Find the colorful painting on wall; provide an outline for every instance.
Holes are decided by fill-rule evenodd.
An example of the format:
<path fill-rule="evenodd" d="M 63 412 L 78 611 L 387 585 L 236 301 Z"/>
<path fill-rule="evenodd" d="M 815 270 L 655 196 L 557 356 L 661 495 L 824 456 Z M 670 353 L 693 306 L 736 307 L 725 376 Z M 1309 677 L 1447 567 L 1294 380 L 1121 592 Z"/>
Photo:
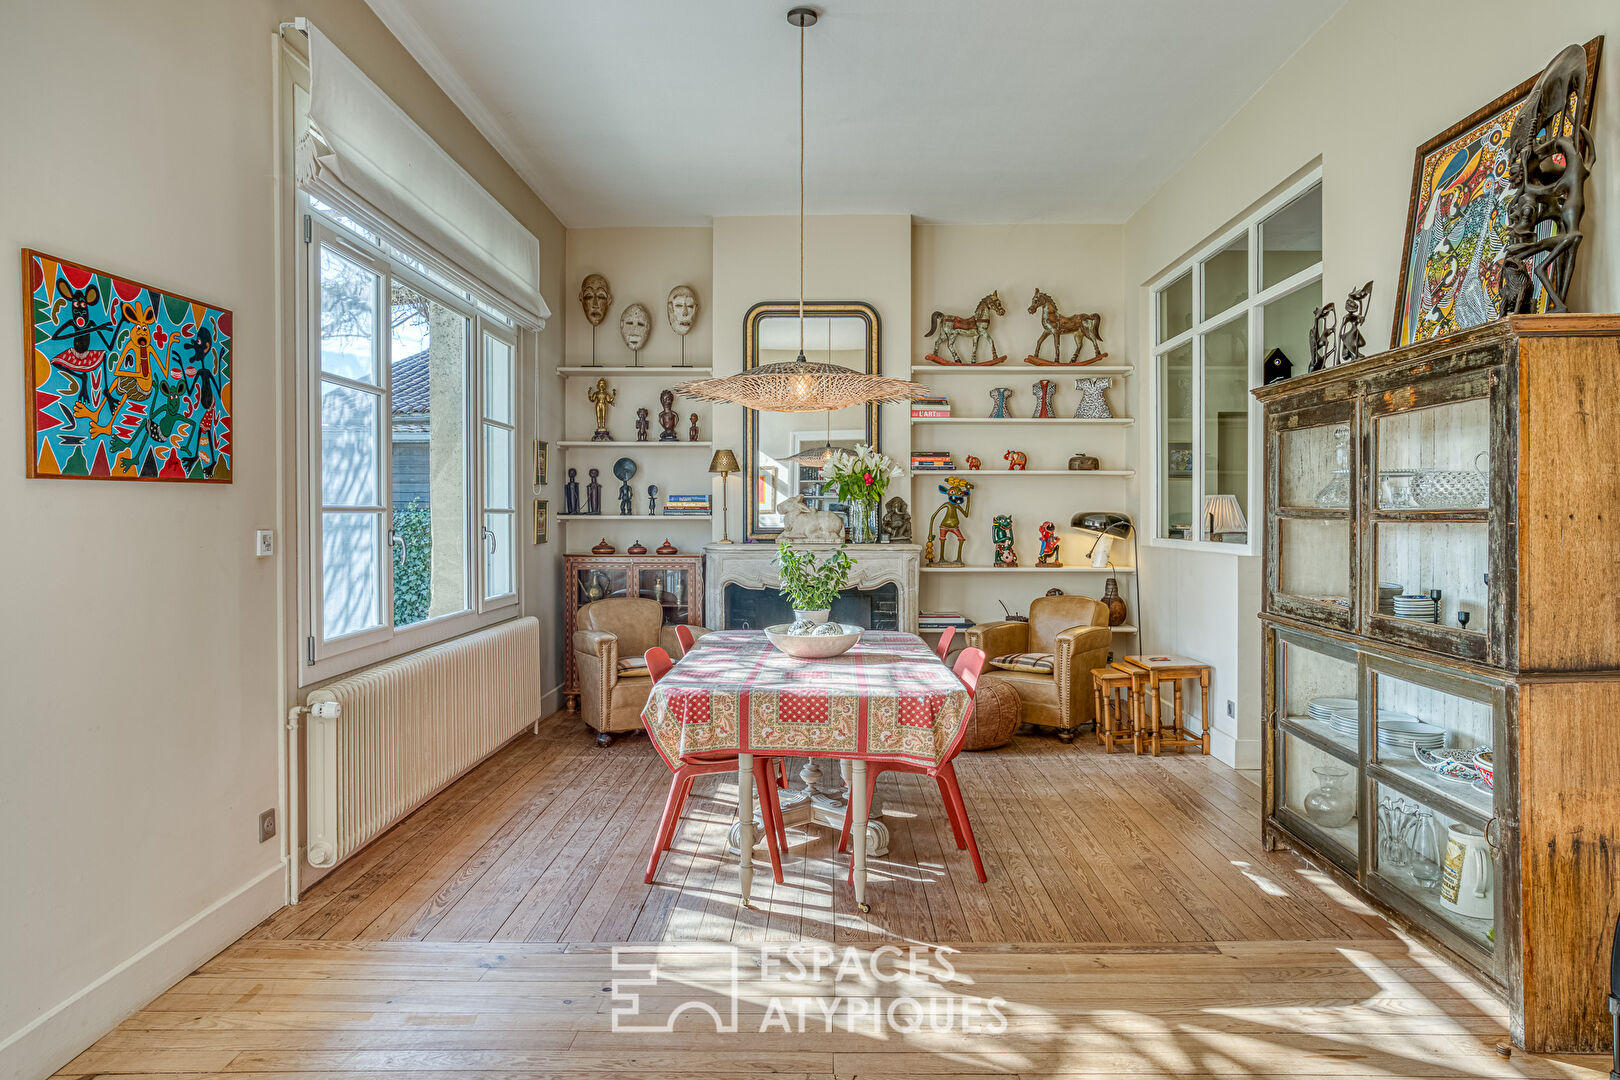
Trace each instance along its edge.
<path fill-rule="evenodd" d="M 1539 73 L 1417 148 L 1392 335 L 1392 348 L 1493 321 L 1498 317 L 1503 252 L 1508 243 L 1508 161 L 1504 149 L 1516 116 L 1539 77 Z M 1589 85 L 1595 81 L 1601 37 L 1586 45 Z M 1546 299 L 1536 284 L 1536 311 L 1546 311 Z M 1590 122 L 1590 94 L 1587 111 L 1580 123 Z"/>
<path fill-rule="evenodd" d="M 40 252 L 22 249 L 22 276 L 27 290 L 25 324 L 27 476 L 40 477 L 230 483 L 232 475 L 232 312 Z"/>

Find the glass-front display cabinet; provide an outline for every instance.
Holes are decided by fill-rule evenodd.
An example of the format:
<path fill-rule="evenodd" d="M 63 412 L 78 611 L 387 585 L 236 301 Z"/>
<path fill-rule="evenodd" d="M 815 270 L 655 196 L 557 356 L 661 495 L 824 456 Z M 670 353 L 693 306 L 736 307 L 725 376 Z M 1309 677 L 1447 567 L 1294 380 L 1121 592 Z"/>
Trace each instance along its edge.
<path fill-rule="evenodd" d="M 567 555 L 563 557 L 563 596 L 564 612 L 563 659 L 564 671 L 563 694 L 565 707 L 575 707 L 580 691 L 571 640 L 577 625 L 578 608 L 594 601 L 628 596 L 654 600 L 662 607 L 662 625 L 703 624 L 703 555 Z"/>
<path fill-rule="evenodd" d="M 1620 315 L 1514 316 L 1255 389 L 1264 414 L 1265 476 L 1263 835 L 1267 844 L 1285 843 L 1496 990 L 1507 1004 L 1515 1043 L 1538 1052 L 1608 1051 L 1607 959 L 1619 909 L 1620 741 L 1612 714 L 1620 675 L 1620 514 L 1620 377 Z"/>

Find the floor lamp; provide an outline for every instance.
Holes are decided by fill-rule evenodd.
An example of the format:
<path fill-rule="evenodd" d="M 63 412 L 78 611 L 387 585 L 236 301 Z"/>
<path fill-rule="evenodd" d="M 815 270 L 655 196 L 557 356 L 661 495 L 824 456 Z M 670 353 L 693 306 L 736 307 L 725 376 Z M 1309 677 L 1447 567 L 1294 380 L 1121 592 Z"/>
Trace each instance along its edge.
<path fill-rule="evenodd" d="M 728 476 L 741 470 L 734 452 L 729 449 L 715 451 L 709 465 L 709 473 L 721 475 L 722 493 L 722 514 L 723 536 L 717 543 L 728 544 L 734 543 L 729 536 Z"/>

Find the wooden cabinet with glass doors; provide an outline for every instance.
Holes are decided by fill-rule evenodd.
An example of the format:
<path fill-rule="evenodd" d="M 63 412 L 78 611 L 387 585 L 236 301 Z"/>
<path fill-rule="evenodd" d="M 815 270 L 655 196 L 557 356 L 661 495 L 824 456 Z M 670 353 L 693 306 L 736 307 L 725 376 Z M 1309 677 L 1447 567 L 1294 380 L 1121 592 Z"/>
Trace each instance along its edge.
<path fill-rule="evenodd" d="M 564 707 L 577 708 L 580 691 L 577 669 L 571 644 L 579 608 L 596 600 L 620 597 L 639 597 L 658 601 L 663 609 L 663 625 L 703 624 L 703 555 L 568 555 L 564 556 L 563 586 L 564 632 L 563 636 L 564 678 Z"/>
<path fill-rule="evenodd" d="M 1515 1041 L 1535 1051 L 1590 1051 L 1607 1047 L 1606 958 L 1620 903 L 1620 578 L 1620 316 L 1519 316 L 1257 389 L 1265 413 L 1265 576 L 1264 834 L 1305 853 L 1478 974 L 1510 1004 Z"/>

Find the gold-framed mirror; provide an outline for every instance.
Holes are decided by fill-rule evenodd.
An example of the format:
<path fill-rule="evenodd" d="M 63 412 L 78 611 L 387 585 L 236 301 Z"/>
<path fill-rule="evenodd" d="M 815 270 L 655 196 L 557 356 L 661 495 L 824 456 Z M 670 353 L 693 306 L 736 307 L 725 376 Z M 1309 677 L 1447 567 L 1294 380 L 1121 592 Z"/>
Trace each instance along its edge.
<path fill-rule="evenodd" d="M 843 510 L 833 497 L 821 495 L 821 467 L 787 459 L 822 447 L 851 448 L 857 444 L 880 445 L 880 409 L 872 403 L 831 412 L 780 413 L 745 410 L 744 460 L 749 508 L 745 526 L 748 539 L 773 541 L 782 529 L 783 521 L 775 506 L 798 493 L 814 508 Z M 881 371 L 880 320 L 873 305 L 855 301 L 805 302 L 804 353 L 808 360 L 832 363 L 875 376 Z M 755 303 L 744 316 L 744 370 L 772 363 L 794 361 L 799 353 L 799 304 L 796 300 Z"/>

